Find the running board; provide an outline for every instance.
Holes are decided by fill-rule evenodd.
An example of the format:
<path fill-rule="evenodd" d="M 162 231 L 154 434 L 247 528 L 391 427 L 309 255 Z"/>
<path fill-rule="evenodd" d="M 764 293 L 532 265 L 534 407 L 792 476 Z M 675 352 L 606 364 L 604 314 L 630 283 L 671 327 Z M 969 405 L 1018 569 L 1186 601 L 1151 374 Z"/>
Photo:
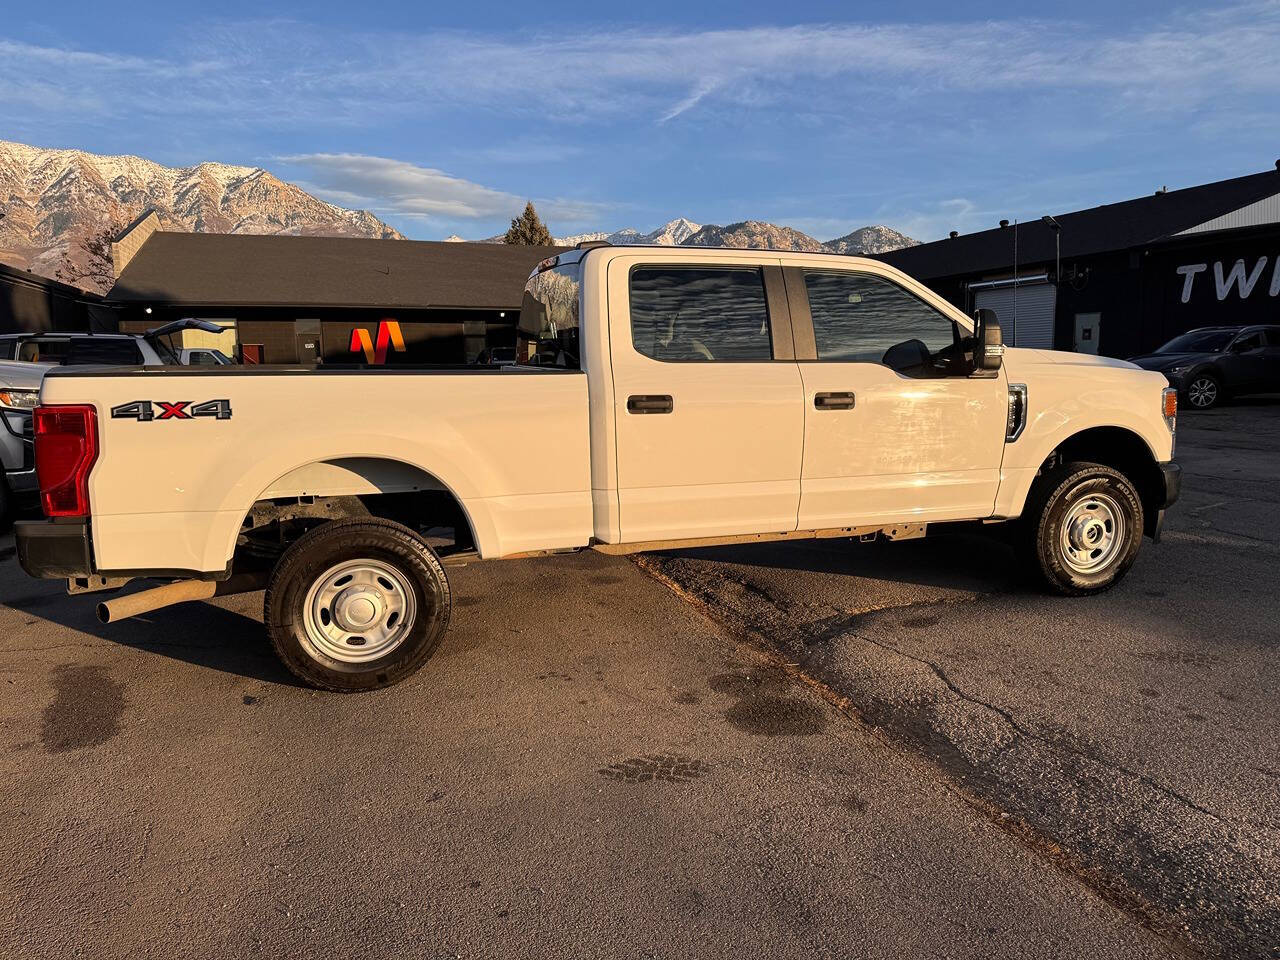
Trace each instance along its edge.
<path fill-rule="evenodd" d="M 927 529 L 927 523 L 905 523 L 903 524 L 858 526 L 816 529 L 797 531 L 649 541 L 632 543 L 592 543 L 591 548 L 599 552 L 612 555 L 622 555 L 694 548 L 758 543 L 839 538 L 869 540 L 881 535 L 890 540 L 904 540 L 925 537 Z"/>

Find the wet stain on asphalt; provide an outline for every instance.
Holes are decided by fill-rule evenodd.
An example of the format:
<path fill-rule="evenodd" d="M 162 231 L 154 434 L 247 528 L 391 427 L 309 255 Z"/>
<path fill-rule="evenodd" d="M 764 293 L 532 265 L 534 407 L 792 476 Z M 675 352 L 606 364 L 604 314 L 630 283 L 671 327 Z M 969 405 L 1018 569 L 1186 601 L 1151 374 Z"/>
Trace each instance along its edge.
<path fill-rule="evenodd" d="M 674 702 L 685 705 L 695 705 L 701 703 L 701 698 L 695 691 L 687 690 L 676 694 L 673 698 Z"/>
<path fill-rule="evenodd" d="M 822 733 L 828 722 L 827 712 L 819 705 L 787 695 L 791 683 L 781 671 L 761 671 L 750 673 L 726 673 L 711 677 L 707 683 L 713 691 L 737 699 L 724 713 L 725 719 L 741 732 L 761 736 L 810 736 Z"/>
<path fill-rule="evenodd" d="M 940 622 L 940 618 L 932 615 L 919 615 L 904 618 L 900 622 L 901 626 L 916 629 L 923 629 L 935 626 Z"/>
<path fill-rule="evenodd" d="M 858 814 L 866 813 L 868 803 L 856 794 L 850 794 L 850 796 L 841 802 L 841 806 L 853 813 Z"/>
<path fill-rule="evenodd" d="M 125 703 L 123 686 L 110 678 L 101 668 L 72 665 L 58 667 L 53 674 L 55 693 L 53 701 L 45 708 L 42 718 L 41 743 L 47 753 L 67 752 L 99 745 L 118 735 Z"/>
<path fill-rule="evenodd" d="M 1140 688 L 1138 692 L 1144 696 L 1151 698 L 1156 698 L 1160 696 L 1159 692 L 1151 688 Z"/>
<path fill-rule="evenodd" d="M 605 586 L 606 585 L 614 585 L 624 582 L 621 578 L 615 576 L 603 574 L 599 574 L 589 578 L 589 582 L 595 585 Z"/>
<path fill-rule="evenodd" d="M 661 753 L 621 761 L 600 769 L 599 774 L 611 780 L 628 783 L 643 783 L 657 781 L 683 783 L 697 778 L 710 771 L 711 767 L 700 759 L 679 755 Z"/>

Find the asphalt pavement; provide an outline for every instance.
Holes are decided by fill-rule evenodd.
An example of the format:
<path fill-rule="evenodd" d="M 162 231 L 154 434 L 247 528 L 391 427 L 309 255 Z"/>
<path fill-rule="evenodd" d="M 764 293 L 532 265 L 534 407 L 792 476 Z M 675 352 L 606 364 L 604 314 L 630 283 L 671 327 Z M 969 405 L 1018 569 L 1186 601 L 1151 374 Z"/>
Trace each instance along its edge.
<path fill-rule="evenodd" d="M 1280 404 L 1256 401 L 1184 418 L 1178 451 L 1189 475 L 1162 545 L 1147 544 L 1127 582 L 1086 601 L 1046 598 L 1025 585 L 998 541 L 961 535 L 894 544 L 795 544 L 622 559 L 592 554 L 455 568 L 455 625 L 435 658 L 418 677 L 387 691 L 347 698 L 297 687 L 273 660 L 261 629 L 261 593 L 177 607 L 109 627 L 93 620 L 93 601 L 26 578 L 0 546 L 0 955 L 7 957 L 718 957 L 1058 957 L 1271 956 L 1278 946 L 1277 592 Z"/>

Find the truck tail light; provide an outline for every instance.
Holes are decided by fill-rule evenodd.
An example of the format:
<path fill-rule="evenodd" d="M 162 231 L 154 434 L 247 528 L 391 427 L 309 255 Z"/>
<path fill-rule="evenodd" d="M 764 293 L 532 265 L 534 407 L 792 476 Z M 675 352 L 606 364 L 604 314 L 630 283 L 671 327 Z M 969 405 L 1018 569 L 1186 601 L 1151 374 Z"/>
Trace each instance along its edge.
<path fill-rule="evenodd" d="M 88 478 L 98 455 L 97 417 L 94 407 L 87 405 L 55 405 L 37 407 L 33 414 L 34 455 L 43 511 L 47 517 L 89 516 Z"/>

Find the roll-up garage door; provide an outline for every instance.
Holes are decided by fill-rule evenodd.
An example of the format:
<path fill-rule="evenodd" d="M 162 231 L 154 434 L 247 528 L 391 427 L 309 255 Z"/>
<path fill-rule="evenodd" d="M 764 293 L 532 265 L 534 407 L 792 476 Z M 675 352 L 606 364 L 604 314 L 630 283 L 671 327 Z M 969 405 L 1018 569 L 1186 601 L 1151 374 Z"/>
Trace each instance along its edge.
<path fill-rule="evenodd" d="M 997 314 L 1005 345 L 1029 348 L 1053 349 L 1054 329 L 1055 285 L 1048 282 L 1036 282 L 974 291 L 974 307 L 990 309 Z"/>

